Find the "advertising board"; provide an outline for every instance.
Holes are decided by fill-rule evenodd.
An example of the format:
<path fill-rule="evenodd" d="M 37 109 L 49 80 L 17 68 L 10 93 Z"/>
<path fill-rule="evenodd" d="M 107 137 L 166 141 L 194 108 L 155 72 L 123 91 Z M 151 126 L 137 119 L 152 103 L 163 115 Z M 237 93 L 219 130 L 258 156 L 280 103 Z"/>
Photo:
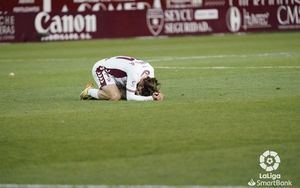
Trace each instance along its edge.
<path fill-rule="evenodd" d="M 148 36 L 165 36 L 198 35 L 219 33 L 275 31 L 300 30 L 300 0 L 66 0 L 62 1 L 48 0 L 4 0 L 0 2 L 0 41 L 4 42 L 23 41 L 46 41 L 69 40 L 80 40 L 102 38 L 116 38 Z"/>

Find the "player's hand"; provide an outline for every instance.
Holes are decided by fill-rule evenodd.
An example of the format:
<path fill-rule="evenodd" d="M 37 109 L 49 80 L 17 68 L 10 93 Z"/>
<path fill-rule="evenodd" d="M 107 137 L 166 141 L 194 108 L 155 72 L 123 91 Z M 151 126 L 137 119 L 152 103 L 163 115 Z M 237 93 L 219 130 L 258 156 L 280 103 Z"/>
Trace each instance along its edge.
<path fill-rule="evenodd" d="M 164 94 L 160 92 L 154 92 L 152 96 L 154 100 L 161 101 L 164 99 Z"/>

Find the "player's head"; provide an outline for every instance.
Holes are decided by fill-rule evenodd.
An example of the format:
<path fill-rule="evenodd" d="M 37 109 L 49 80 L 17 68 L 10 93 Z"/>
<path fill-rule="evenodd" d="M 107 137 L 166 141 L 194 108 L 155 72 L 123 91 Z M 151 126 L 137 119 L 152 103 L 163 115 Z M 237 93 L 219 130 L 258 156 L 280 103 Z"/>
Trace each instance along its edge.
<path fill-rule="evenodd" d="M 151 95 L 155 92 L 159 92 L 159 85 L 161 84 L 157 82 L 159 81 L 155 78 L 145 77 L 147 78 L 145 78 L 139 82 L 137 88 L 137 92 L 139 95 L 146 96 L 153 96 Z"/>

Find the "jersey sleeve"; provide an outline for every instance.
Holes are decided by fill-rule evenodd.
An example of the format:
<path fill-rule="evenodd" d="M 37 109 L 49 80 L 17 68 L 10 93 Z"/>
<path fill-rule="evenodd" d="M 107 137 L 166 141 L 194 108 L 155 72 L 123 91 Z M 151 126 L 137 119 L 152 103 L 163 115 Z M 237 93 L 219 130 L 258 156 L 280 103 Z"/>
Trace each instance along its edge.
<path fill-rule="evenodd" d="M 128 101 L 131 101 L 129 100 L 134 101 L 152 101 L 154 100 L 152 96 L 143 96 L 137 95 L 133 92 L 131 92 L 127 90 L 126 95 Z"/>

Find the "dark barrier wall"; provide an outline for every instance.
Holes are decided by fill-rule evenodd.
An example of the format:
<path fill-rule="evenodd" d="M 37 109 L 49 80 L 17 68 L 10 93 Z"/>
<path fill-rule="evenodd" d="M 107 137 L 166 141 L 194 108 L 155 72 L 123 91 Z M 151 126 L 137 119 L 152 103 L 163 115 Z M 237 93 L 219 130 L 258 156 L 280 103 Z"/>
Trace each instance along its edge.
<path fill-rule="evenodd" d="M 23 41 L 37 41 L 70 40 L 101 38 L 132 37 L 146 36 L 200 35 L 215 33 L 253 32 L 262 31 L 275 31 L 300 30 L 300 0 L 63 0 L 0 0 L 0 42 Z"/>

